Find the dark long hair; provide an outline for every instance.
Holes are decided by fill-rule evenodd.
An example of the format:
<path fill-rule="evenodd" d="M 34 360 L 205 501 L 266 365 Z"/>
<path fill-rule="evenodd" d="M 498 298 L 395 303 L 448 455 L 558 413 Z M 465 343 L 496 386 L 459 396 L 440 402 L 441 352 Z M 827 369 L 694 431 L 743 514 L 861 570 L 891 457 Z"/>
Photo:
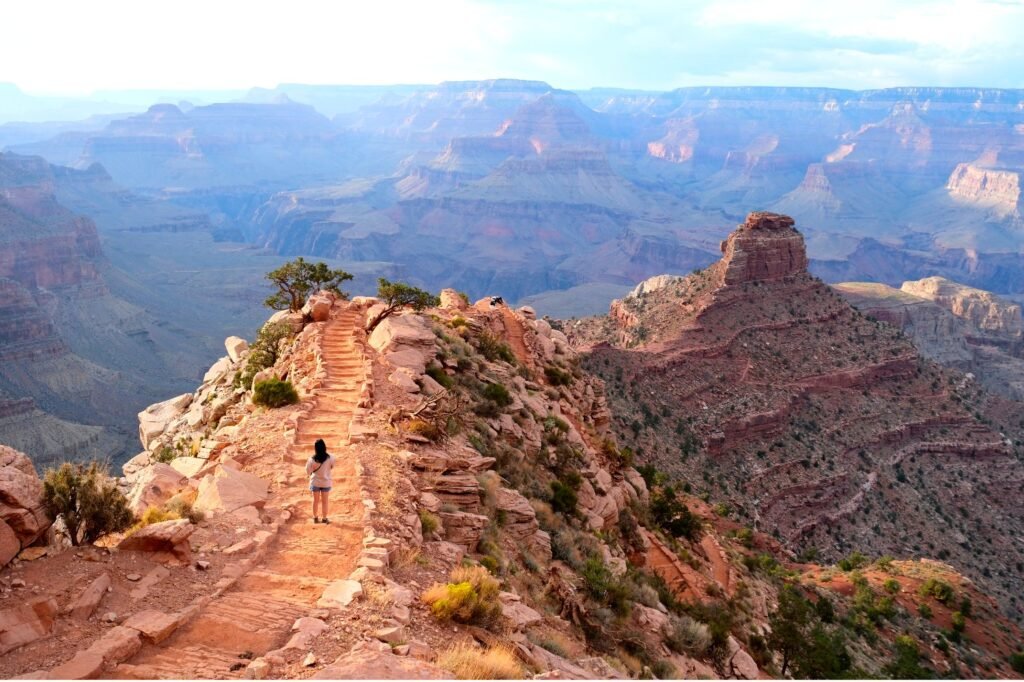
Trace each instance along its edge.
<path fill-rule="evenodd" d="M 315 452 L 313 459 L 320 464 L 324 463 L 329 457 L 325 443 L 322 439 L 318 439 L 314 445 Z"/>

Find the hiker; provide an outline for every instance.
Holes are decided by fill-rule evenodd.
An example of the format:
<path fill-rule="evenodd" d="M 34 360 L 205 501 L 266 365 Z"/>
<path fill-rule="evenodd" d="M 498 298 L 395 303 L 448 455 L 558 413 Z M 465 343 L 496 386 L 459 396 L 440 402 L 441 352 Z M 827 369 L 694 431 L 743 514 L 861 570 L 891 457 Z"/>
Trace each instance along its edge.
<path fill-rule="evenodd" d="M 491 307 L 499 306 L 504 304 L 503 297 L 499 296 L 492 296 L 490 299 L 490 303 Z"/>
<path fill-rule="evenodd" d="M 310 487 L 313 497 L 313 509 L 314 523 L 329 523 L 328 514 L 328 495 L 332 485 L 332 469 L 336 459 L 327 452 L 326 444 L 321 438 L 314 443 L 315 454 L 307 461 L 305 469 L 310 478 Z M 322 518 L 318 516 L 318 504 L 322 511 Z"/>

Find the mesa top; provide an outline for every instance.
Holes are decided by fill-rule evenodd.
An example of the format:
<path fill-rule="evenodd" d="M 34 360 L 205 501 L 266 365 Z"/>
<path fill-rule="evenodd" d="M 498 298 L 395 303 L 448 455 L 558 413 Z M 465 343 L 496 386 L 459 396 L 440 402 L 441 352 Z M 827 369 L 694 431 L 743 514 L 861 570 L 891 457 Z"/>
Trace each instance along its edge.
<path fill-rule="evenodd" d="M 328 488 L 332 487 L 332 470 L 335 460 L 334 456 L 330 456 L 322 463 L 318 463 L 311 456 L 307 461 L 305 469 L 310 478 L 310 485 L 314 487 L 323 488 Z"/>

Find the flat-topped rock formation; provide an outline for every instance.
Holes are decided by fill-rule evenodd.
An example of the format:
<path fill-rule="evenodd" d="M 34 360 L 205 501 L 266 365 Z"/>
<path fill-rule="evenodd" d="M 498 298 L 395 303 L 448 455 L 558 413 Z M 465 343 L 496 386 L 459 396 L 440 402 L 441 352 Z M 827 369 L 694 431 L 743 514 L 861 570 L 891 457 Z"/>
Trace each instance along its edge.
<path fill-rule="evenodd" d="M 723 269 L 723 282 L 727 285 L 776 280 L 797 274 L 806 273 L 808 261 L 802 235 L 794 229 L 794 220 L 787 216 L 766 212 L 754 212 L 749 215 L 744 223 L 723 242 L 721 248 L 723 255 L 722 261 L 716 267 Z"/>

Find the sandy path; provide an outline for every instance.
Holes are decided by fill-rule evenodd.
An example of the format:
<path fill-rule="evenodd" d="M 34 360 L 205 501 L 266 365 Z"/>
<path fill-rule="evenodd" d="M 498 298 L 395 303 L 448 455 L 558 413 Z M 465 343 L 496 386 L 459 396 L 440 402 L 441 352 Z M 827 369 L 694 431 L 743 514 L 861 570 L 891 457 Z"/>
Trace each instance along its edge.
<path fill-rule="evenodd" d="M 315 408 L 300 423 L 286 463 L 276 462 L 274 467 L 289 466 L 288 485 L 271 495 L 267 508 L 294 507 L 295 512 L 268 547 L 264 560 L 160 646 L 147 646 L 128 663 L 118 666 L 117 677 L 169 679 L 194 678 L 212 679 L 241 678 L 249 657 L 259 656 L 286 643 L 295 618 L 309 615 L 329 581 L 346 578 L 355 567 L 362 545 L 362 509 L 354 460 L 342 454 L 347 441 L 349 423 L 362 379 L 363 359 L 352 335 L 357 323 L 354 313 L 347 313 L 326 323 L 322 348 L 328 378 L 315 395 Z M 329 451 L 339 455 L 334 468 L 330 510 L 331 524 L 312 524 L 308 480 L 303 468 L 317 438 L 325 439 Z"/>

